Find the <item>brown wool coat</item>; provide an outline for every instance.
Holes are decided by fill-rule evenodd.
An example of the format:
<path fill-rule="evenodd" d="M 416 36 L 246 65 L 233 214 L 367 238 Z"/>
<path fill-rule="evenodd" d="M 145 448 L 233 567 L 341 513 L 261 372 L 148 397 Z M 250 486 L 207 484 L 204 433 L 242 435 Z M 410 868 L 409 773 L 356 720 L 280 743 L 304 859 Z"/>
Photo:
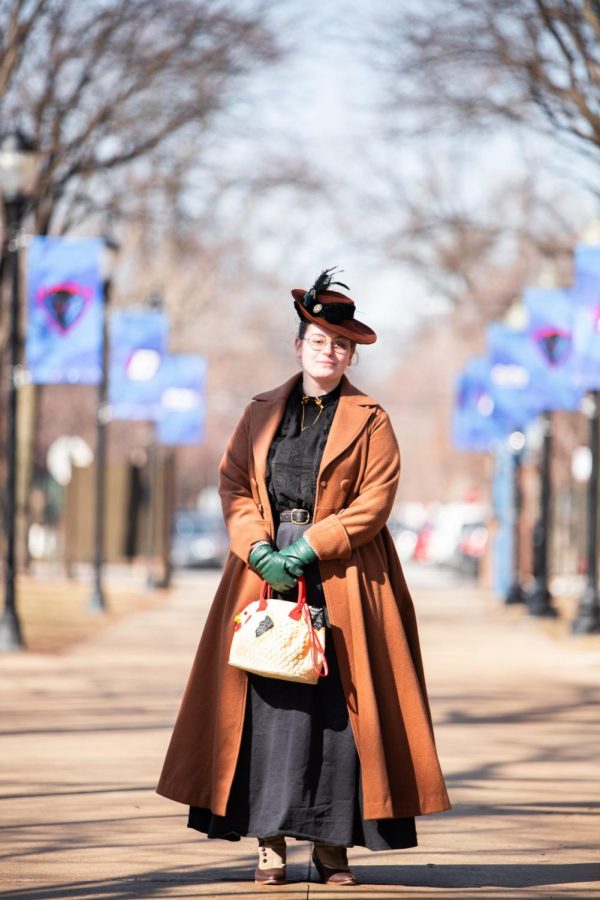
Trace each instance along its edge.
<path fill-rule="evenodd" d="M 374 399 L 359 392 L 344 376 L 340 399 L 320 466 L 313 524 L 305 534 L 317 553 L 337 657 L 361 765 L 365 819 L 404 817 L 446 810 L 450 806 L 435 749 L 413 605 L 386 523 L 394 502 L 399 476 L 399 449 L 387 415 Z M 282 386 L 257 396 L 248 406 L 230 440 L 220 467 L 220 493 L 232 547 L 210 611 L 186 688 L 157 789 L 160 794 L 183 803 L 210 809 L 224 816 L 239 753 L 245 709 L 247 675 L 227 664 L 236 611 L 258 595 L 261 580 L 246 564 L 251 545 L 261 539 L 273 541 L 274 528 L 266 485 L 266 456 L 282 416 L 287 398 L 298 378 L 297 374 Z"/>

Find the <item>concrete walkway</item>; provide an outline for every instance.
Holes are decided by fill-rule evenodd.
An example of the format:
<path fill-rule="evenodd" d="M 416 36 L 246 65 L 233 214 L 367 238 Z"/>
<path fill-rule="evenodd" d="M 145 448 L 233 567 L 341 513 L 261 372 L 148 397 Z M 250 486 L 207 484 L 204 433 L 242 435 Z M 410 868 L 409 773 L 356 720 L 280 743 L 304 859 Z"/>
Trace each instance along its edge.
<path fill-rule="evenodd" d="M 288 887 L 280 889 L 254 887 L 254 841 L 209 841 L 186 828 L 185 808 L 155 795 L 154 788 L 203 620 L 215 586 L 214 574 L 186 576 L 164 605 L 120 620 L 59 655 L 28 653 L 0 656 L 0 897 L 24 900 L 227 897 L 236 895 L 305 898 L 340 896 L 392 898 L 600 898 L 600 714 L 600 641 L 570 638 L 499 604 L 471 586 L 409 572 L 419 617 L 439 749 L 454 806 L 453 812 L 419 820 L 419 849 L 378 854 L 352 849 L 351 862 L 363 884 L 356 889 L 326 888 L 313 881 L 307 844 L 291 842 Z"/>

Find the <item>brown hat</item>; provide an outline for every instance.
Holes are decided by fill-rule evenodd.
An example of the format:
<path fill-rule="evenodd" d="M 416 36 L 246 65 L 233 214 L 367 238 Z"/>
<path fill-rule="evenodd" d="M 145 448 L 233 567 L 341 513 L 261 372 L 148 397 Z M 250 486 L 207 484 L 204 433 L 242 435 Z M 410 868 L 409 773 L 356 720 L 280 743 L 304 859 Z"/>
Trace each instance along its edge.
<path fill-rule="evenodd" d="M 299 317 L 315 324 L 330 327 L 337 333 L 361 344 L 371 344 L 377 340 L 377 335 L 371 328 L 354 318 L 355 304 L 351 298 L 337 291 L 328 289 L 333 284 L 347 288 L 344 283 L 333 281 L 334 268 L 323 271 L 309 290 L 294 288 L 291 292 L 294 299 L 294 304 Z"/>

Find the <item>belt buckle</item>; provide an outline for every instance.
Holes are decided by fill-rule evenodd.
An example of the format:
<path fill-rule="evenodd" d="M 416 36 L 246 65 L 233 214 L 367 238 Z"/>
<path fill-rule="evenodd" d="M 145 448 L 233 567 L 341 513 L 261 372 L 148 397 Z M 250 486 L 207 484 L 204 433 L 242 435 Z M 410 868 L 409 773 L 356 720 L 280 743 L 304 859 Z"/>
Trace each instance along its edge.
<path fill-rule="evenodd" d="M 295 508 L 291 510 L 291 519 L 290 519 L 293 524 L 302 525 L 308 524 L 310 521 L 310 514 L 308 510 L 299 508 Z M 301 521 L 294 517 L 296 513 L 303 514 L 304 517 Z"/>

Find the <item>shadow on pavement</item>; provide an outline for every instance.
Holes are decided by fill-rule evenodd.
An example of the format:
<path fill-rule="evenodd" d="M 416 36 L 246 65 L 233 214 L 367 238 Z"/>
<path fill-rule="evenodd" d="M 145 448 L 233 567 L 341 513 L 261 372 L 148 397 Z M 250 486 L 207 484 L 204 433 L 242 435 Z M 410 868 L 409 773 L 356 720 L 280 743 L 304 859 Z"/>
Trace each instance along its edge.
<path fill-rule="evenodd" d="M 561 703 L 533 704 L 528 703 L 527 686 L 524 686 L 522 695 L 491 689 L 484 692 L 462 693 L 455 696 L 430 694 L 440 704 L 444 704 L 446 708 L 444 712 L 436 716 L 437 725 L 490 725 L 523 724 L 529 726 L 537 722 L 545 723 L 557 719 L 564 724 L 580 724 L 587 711 L 594 713 L 598 705 L 600 693 L 597 687 L 579 686 L 572 688 L 569 697 Z M 491 715 L 487 707 L 484 713 L 473 713 L 468 710 L 491 706 L 499 711 Z M 503 704 L 508 708 L 502 709 Z"/>
<path fill-rule="evenodd" d="M 17 737 L 41 735 L 47 736 L 60 735 L 107 733 L 119 733 L 153 731 L 170 731 L 173 727 L 173 720 L 165 722 L 143 722 L 136 724 L 124 724 L 120 722 L 112 725 L 106 725 L 105 723 L 70 727 L 63 726 L 59 727 L 51 727 L 44 725 L 34 728 L 7 730 L 0 731 L 0 737 Z"/>
<path fill-rule="evenodd" d="M 494 819 L 503 816 L 541 816 L 558 815 L 562 816 L 571 812 L 583 816 L 587 815 L 597 817 L 600 806 L 600 802 L 591 801 L 581 802 L 564 801 L 564 802 L 547 801 L 543 803 L 539 802 L 510 803 L 489 805 L 482 804 L 478 805 L 458 803 L 453 806 L 452 812 L 453 822 L 460 816 L 472 816 L 493 815 Z"/>
<path fill-rule="evenodd" d="M 417 887 L 472 888 L 486 887 L 513 888 L 531 887 L 544 885 L 590 883 L 597 882 L 600 878 L 600 867 L 595 863 L 567 864 L 493 864 L 416 866 L 412 865 L 400 866 L 395 865 L 366 867 L 352 866 L 363 885 L 401 885 Z"/>
<path fill-rule="evenodd" d="M 22 793 L 14 793 L 0 794 L 0 801 L 20 799 L 77 796 L 84 796 L 96 794 L 120 794 L 137 792 L 145 794 L 154 793 L 154 785 L 130 786 L 111 786 L 100 788 L 83 787 L 76 789 L 59 789 L 51 791 L 34 791 Z M 0 826 L 0 829 L 7 827 L 13 826 Z"/>
<path fill-rule="evenodd" d="M 211 885 L 210 896 L 214 898 L 229 897 L 233 895 L 253 893 L 255 888 L 252 864 L 239 865 L 233 864 L 225 866 L 215 866 L 200 872 L 196 870 L 185 873 L 162 870 L 134 877 L 64 882 L 46 886 L 34 884 L 18 889 L 0 890 L 0 898 L 16 900 L 89 900 L 101 898 L 105 900 L 125 900 L 138 897 L 147 900 L 165 897 L 171 889 L 177 896 L 193 896 L 189 893 L 179 894 L 180 889 L 191 889 L 205 885 Z M 290 881 L 285 890 L 286 897 L 307 897 L 306 866 L 288 866 Z M 281 893 L 268 890 L 268 896 L 273 900 Z M 266 889 L 260 886 L 259 890 L 263 896 Z"/>
<path fill-rule="evenodd" d="M 525 888 L 538 886 L 595 883 L 600 877 L 599 866 L 593 863 L 571 864 L 544 864 L 535 865 L 513 864 L 489 865 L 394 866 L 353 867 L 364 890 L 378 885 L 377 896 L 384 897 L 397 886 L 422 888 Z M 247 862 L 242 866 L 239 862 L 224 866 L 215 866 L 183 873 L 161 870 L 135 877 L 69 882 L 46 886 L 36 885 L 0 892 L 0 896 L 17 900 L 68 900 L 73 897 L 82 900 L 101 897 L 107 900 L 124 900 L 131 897 L 156 898 L 163 896 L 171 889 L 212 884 L 210 896 L 217 898 L 250 893 L 254 888 L 252 869 Z M 288 866 L 289 883 L 285 889 L 276 893 L 287 896 L 307 896 L 306 867 L 301 865 Z M 361 897 L 361 887 L 350 892 L 353 897 Z M 260 888 L 260 894 L 266 895 L 265 888 Z M 276 895 L 269 891 L 268 895 L 272 898 Z"/>

